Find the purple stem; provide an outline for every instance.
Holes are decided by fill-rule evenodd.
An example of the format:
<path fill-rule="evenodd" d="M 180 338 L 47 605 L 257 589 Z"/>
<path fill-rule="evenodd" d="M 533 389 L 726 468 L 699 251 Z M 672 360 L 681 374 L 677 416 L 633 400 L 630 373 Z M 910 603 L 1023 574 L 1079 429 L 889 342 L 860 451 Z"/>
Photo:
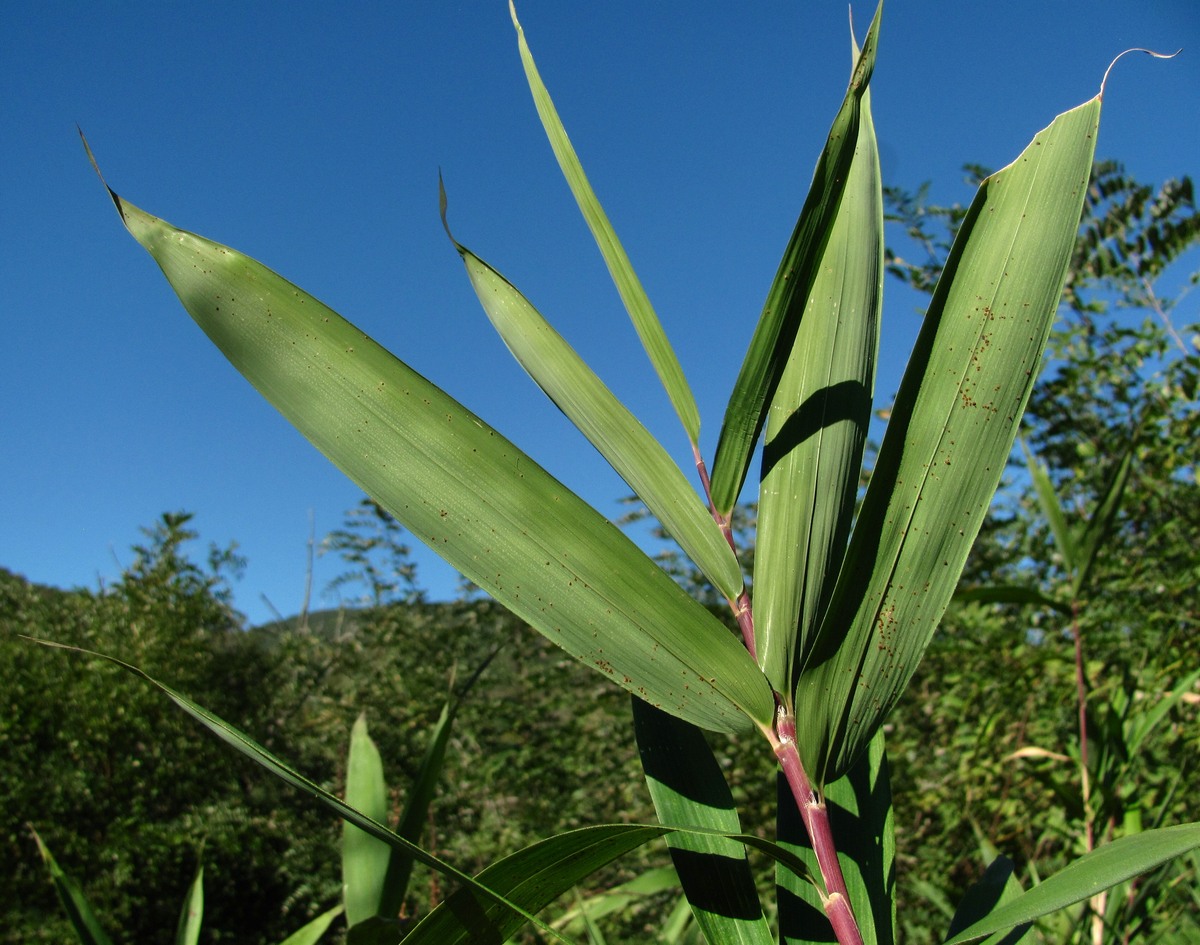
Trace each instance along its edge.
<path fill-rule="evenodd" d="M 824 801 L 813 788 L 800 760 L 795 739 L 796 732 L 794 716 L 781 706 L 778 714 L 775 730 L 769 737 L 782 770 L 794 796 L 814 851 L 825 887 L 822 897 L 825 910 L 840 945 L 862 945 L 863 940 L 852 910 L 848 893 L 836 851 L 827 809 Z"/>

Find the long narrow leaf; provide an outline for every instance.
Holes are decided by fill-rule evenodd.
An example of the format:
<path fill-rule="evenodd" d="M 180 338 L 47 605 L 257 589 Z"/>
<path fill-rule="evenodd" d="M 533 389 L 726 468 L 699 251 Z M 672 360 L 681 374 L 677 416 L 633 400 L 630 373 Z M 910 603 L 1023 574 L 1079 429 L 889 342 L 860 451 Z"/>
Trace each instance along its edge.
<path fill-rule="evenodd" d="M 1137 442 L 1135 437 L 1126 447 L 1116 468 L 1100 496 L 1094 510 L 1079 534 L 1077 570 L 1073 580 L 1073 594 L 1077 596 L 1082 594 L 1105 538 L 1110 534 L 1114 520 L 1122 502 L 1136 454 Z"/>
<path fill-rule="evenodd" d="M 78 939 L 84 945 L 112 945 L 111 939 L 107 936 L 81 888 L 59 866 L 38 833 L 30 828 L 65 912 Z"/>
<path fill-rule="evenodd" d="M 621 476 L 686 553 L 732 603 L 743 590 L 743 578 L 737 559 L 709 510 L 670 455 L 619 400 L 527 299 L 499 273 L 454 238 L 447 225 L 446 230 L 465 264 L 471 283 L 488 317 L 518 362 Z M 446 225 L 444 190 L 441 195 L 442 219 Z"/>
<path fill-rule="evenodd" d="M 818 272 L 858 142 L 861 101 L 873 72 L 882 7 L 881 0 L 866 36 L 844 100 L 834 120 L 808 194 L 768 295 L 727 407 L 712 468 L 712 500 L 717 511 L 728 517 L 741 491 L 769 405 L 792 348 L 792 343 Z"/>
<path fill-rule="evenodd" d="M 799 749 L 815 781 L 821 785 L 842 775 L 864 749 L 910 679 L 952 595 L 1009 455 L 1053 319 L 1071 254 L 1093 158 L 1100 108 L 1099 97 L 1063 114 L 1039 134 L 1014 163 L 984 181 L 961 226 L 908 365 L 830 607 L 802 673 L 796 696 Z"/>
<path fill-rule="evenodd" d="M 348 822 L 344 822 L 342 846 L 343 897 L 347 924 L 352 927 L 376 915 L 385 915 L 383 903 L 388 867 L 392 854 L 392 846 Z M 369 734 L 365 714 L 360 714 L 352 727 L 347 762 L 345 792 L 345 802 L 380 824 L 388 820 L 388 795 L 380 754 Z"/>
<path fill-rule="evenodd" d="M 510 11 L 517 34 L 521 59 L 536 108 L 559 165 L 607 265 L 612 278 L 645 349 L 694 448 L 698 445 L 700 421 L 696 404 L 681 367 L 649 300 L 619 240 L 589 182 L 536 66 L 511 0 Z"/>
<path fill-rule="evenodd" d="M 328 929 L 333 922 L 343 911 L 343 906 L 340 904 L 321 914 L 285 939 L 278 945 L 315 945 Z"/>
<path fill-rule="evenodd" d="M 953 915 L 948 935 L 953 935 L 982 919 L 999 907 L 1011 902 L 1021 895 L 1023 888 L 1014 875 L 1014 864 L 1008 858 L 997 856 L 988 866 L 980 880 L 968 889 Z M 1030 923 L 1023 923 L 1011 929 L 1005 929 L 994 933 L 986 939 L 984 945 L 1017 945 L 1025 936 L 1030 927 Z"/>
<path fill-rule="evenodd" d="M 999 906 L 986 917 L 950 938 L 945 945 L 961 945 L 979 940 L 992 933 L 1020 925 L 1087 899 L 1095 894 L 1141 874 L 1169 860 L 1200 847 L 1200 822 L 1147 831 L 1115 840 L 1084 855 L 1033 888 Z"/>
<path fill-rule="evenodd" d="M 869 89 L 862 91 L 856 147 L 843 194 L 788 359 L 770 405 L 765 433 L 756 543 L 754 612 L 758 662 L 775 690 L 792 693 L 796 674 L 828 603 L 845 550 L 857 498 L 863 450 L 871 414 L 882 292 L 883 256 L 883 207 L 878 152 L 871 113 Z"/>
<path fill-rule="evenodd" d="M 169 225 L 126 202 L 108 190 L 129 232 L 153 255 L 187 310 L 236 368 L 313 443 L 410 530 L 468 578 L 573 656 L 651 703 L 709 730 L 733 732 L 771 723 L 774 707 L 769 685 L 739 642 L 615 527 L 491 427 L 328 308 L 264 266 L 234 250 Z"/>
<path fill-rule="evenodd" d="M 684 834 L 728 839 L 757 849 L 803 875 L 810 875 L 806 864 L 781 846 L 751 835 L 731 835 L 705 829 L 631 824 L 607 824 L 574 830 L 542 840 L 487 867 L 475 879 L 530 913 L 540 910 L 596 870 L 641 845 L 664 836 Z M 455 892 L 419 923 L 405 939 L 406 945 L 472 945 L 477 942 L 506 942 L 524 925 L 522 917 L 493 898 L 480 897 L 476 888 L 465 887 Z"/>
<path fill-rule="evenodd" d="M 1066 516 L 1045 464 L 1029 450 L 1023 440 L 1022 448 L 1039 506 L 1048 523 L 1058 551 L 1062 558 L 1064 567 L 1072 575 L 1077 572 L 1079 553 L 1075 536 L 1067 523 Z"/>
<path fill-rule="evenodd" d="M 670 826 L 700 827 L 738 835 L 743 830 L 732 794 L 718 763 L 701 730 L 636 700 L 632 700 L 635 733 L 648 788 L 660 823 Z M 677 834 L 667 838 L 678 877 L 696 920 L 711 945 L 772 945 L 774 939 L 763 914 L 745 850 L 741 844 L 718 836 Z"/>
<path fill-rule="evenodd" d="M 204 908 L 203 865 L 199 863 L 183 903 L 177 929 L 176 940 L 177 945 L 197 945 L 202 925 Z"/>
<path fill-rule="evenodd" d="M 430 732 L 428 744 L 420 766 L 409 790 L 397 829 L 399 835 L 414 843 L 419 843 L 424 831 L 429 813 L 443 770 L 458 701 L 452 697 L 446 703 Z M 394 915 L 398 912 L 411 877 L 413 858 L 403 851 L 394 850 L 390 867 L 384 908 L 387 914 Z"/>
<path fill-rule="evenodd" d="M 398 835 L 376 820 L 359 811 L 304 777 L 241 731 L 165 684 L 153 678 L 140 669 L 111 656 L 46 640 L 34 640 L 42 645 L 105 660 L 143 679 L 163 693 L 185 712 L 224 742 L 303 793 L 313 798 L 337 815 L 373 837 L 410 853 L 415 860 L 473 890 L 480 901 L 489 902 L 503 912 L 512 911 L 557 938 L 562 938 L 535 917 L 448 863 Z M 96 938 L 89 940 L 105 945 L 107 938 Z"/>

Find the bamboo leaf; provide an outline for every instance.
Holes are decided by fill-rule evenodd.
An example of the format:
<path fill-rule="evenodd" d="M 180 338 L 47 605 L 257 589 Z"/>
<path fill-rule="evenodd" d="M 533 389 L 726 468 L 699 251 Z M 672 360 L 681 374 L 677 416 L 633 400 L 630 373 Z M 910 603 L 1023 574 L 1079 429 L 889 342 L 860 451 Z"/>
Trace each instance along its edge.
<path fill-rule="evenodd" d="M 343 911 L 343 906 L 339 904 L 316 917 L 300 929 L 290 935 L 278 945 L 315 945 L 328 929 L 333 922 Z"/>
<path fill-rule="evenodd" d="M 406 527 L 464 575 L 558 645 L 640 697 L 706 729 L 731 732 L 769 724 L 775 708 L 768 683 L 739 642 L 614 526 L 488 425 L 331 310 L 267 268 L 232 249 L 179 229 L 136 208 L 109 191 L 127 229 L 155 258 L 188 311 L 235 367 L 321 451 Z"/>
<path fill-rule="evenodd" d="M 84 945 L 112 945 L 111 939 L 106 934 L 81 888 L 59 866 L 38 833 L 31 827 L 31 831 L 64 910 L 79 941 Z"/>
<path fill-rule="evenodd" d="M 596 870 L 649 841 L 670 835 L 723 837 L 755 848 L 807 876 L 808 867 L 781 846 L 751 835 L 727 835 L 717 831 L 659 825 L 609 824 L 577 829 L 542 840 L 485 868 L 475 880 L 531 913 L 540 910 Z M 495 898 L 480 898 L 477 888 L 460 888 L 418 924 L 405 939 L 405 945 L 472 945 L 477 942 L 505 942 L 515 935 L 526 921 Z"/>
<path fill-rule="evenodd" d="M 980 880 L 967 890 L 952 918 L 948 935 L 952 935 L 979 920 L 995 909 L 1010 902 L 1022 894 L 1022 887 L 1014 874 L 1014 863 L 1005 857 L 997 856 L 989 864 Z M 1025 936 L 1030 927 L 1029 923 L 1023 923 L 1011 929 L 998 931 L 986 939 L 985 945 L 1017 945 Z"/>
<path fill-rule="evenodd" d="M 736 835 L 743 832 L 734 799 L 720 767 L 701 730 L 634 699 L 632 703 L 634 726 L 642 766 L 659 822 L 668 826 L 700 827 Z M 721 836 L 680 834 L 667 838 L 676 872 L 697 922 L 710 945 L 772 945 L 774 939 L 763 914 L 745 849 L 741 844 Z"/>
<path fill-rule="evenodd" d="M 513 4 L 510 0 L 510 13 L 517 32 L 520 56 L 537 111 L 558 163 L 607 265 L 611 276 L 646 351 L 682 423 L 694 450 L 698 449 L 700 419 L 694 399 L 681 367 L 631 263 L 592 188 L 538 71 Z"/>
<path fill-rule="evenodd" d="M 1031 889 L 1000 905 L 986 917 L 950 938 L 945 945 L 962 945 L 979 940 L 995 932 L 1015 927 L 1079 902 L 1177 857 L 1200 847 L 1200 822 L 1146 831 L 1117 839 L 1086 854 Z"/>
<path fill-rule="evenodd" d="M 755 563 L 754 615 L 758 662 L 774 689 L 791 694 L 798 669 L 827 607 L 845 550 L 857 498 L 863 449 L 871 416 L 883 275 L 883 213 L 878 154 L 867 89 L 860 97 L 857 142 L 845 186 L 787 361 L 769 407 L 762 464 Z"/>
<path fill-rule="evenodd" d="M 1075 574 L 1078 568 L 1079 550 L 1072 531 L 1067 522 L 1065 513 L 1059 500 L 1048 471 L 1039 458 L 1033 455 L 1022 440 L 1021 444 L 1039 505 L 1049 524 L 1056 546 L 1068 573 Z"/>
<path fill-rule="evenodd" d="M 727 517 L 737 501 L 772 398 L 787 361 L 828 240 L 858 141 L 861 101 L 869 82 L 874 64 L 882 5 L 881 0 L 859 55 L 846 96 L 834 120 L 808 194 L 768 295 L 725 413 L 712 468 L 712 498 L 716 511 Z"/>
<path fill-rule="evenodd" d="M 198 864 L 193 880 L 185 897 L 182 907 L 177 929 L 176 940 L 177 945 L 197 945 L 202 924 L 204 904 L 203 879 L 203 864 Z"/>
<path fill-rule="evenodd" d="M 498 272 L 454 239 L 447 224 L 445 228 L 466 266 L 470 281 L 491 323 L 522 367 L 614 468 L 678 544 L 732 603 L 743 590 L 743 578 L 737 559 L 710 512 L 669 454 L 521 293 Z M 442 220 L 446 225 L 444 189 L 441 193 Z"/>
<path fill-rule="evenodd" d="M 343 894 L 347 924 L 352 927 L 375 915 L 384 915 L 383 904 L 385 885 L 392 853 L 392 846 L 346 821 L 343 825 L 342 856 Z M 379 751 L 369 734 L 365 714 L 360 714 L 352 727 L 346 770 L 345 802 L 380 824 L 388 821 L 388 795 Z"/>
<path fill-rule="evenodd" d="M 1057 117 L 1013 163 L 984 181 L 961 226 L 908 365 L 832 601 L 804 667 L 796 694 L 799 751 L 814 780 L 821 785 L 842 775 L 862 751 L 910 679 L 950 599 L 1009 455 L 1053 319 L 1074 241 L 1093 157 L 1100 107 L 1099 97 Z"/>
<path fill-rule="evenodd" d="M 1124 450 L 1117 467 L 1102 493 L 1092 514 L 1082 528 L 1078 545 L 1077 569 L 1072 582 L 1073 595 L 1078 597 L 1082 593 L 1100 550 L 1102 541 L 1110 534 L 1114 520 L 1122 502 L 1136 453 L 1137 441 L 1135 437 Z"/>

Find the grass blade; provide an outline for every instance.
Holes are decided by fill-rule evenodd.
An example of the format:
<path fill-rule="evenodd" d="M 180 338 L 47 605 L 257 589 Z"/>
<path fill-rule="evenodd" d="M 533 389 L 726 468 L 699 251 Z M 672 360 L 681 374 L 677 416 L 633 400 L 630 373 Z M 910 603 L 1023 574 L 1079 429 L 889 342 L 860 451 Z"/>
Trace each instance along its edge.
<path fill-rule="evenodd" d="M 176 936 L 176 945 L 197 945 L 202 924 L 204 903 L 203 880 L 203 865 L 199 864 L 182 906 Z"/>
<path fill-rule="evenodd" d="M 729 786 L 701 730 L 650 707 L 639 700 L 632 700 L 635 733 L 647 784 L 660 822 L 666 825 L 700 827 L 732 834 L 742 833 L 740 819 Z M 710 945 L 772 945 L 774 939 L 763 914 L 744 846 L 721 836 L 680 834 L 667 838 L 676 872 L 697 922 Z"/>
<path fill-rule="evenodd" d="M 65 912 L 79 941 L 84 945 L 112 945 L 111 940 L 104 931 L 81 888 L 60 868 L 38 833 L 31 827 L 31 831 Z"/>
<path fill-rule="evenodd" d="M 1079 552 L 1075 537 L 1066 520 L 1066 516 L 1044 463 L 1028 449 L 1023 440 L 1021 445 L 1039 506 L 1049 525 L 1057 548 L 1067 572 L 1073 575 L 1078 572 Z"/>
<path fill-rule="evenodd" d="M 952 935 L 982 919 L 997 908 L 1010 902 L 1022 894 L 1023 889 L 1014 874 L 1014 863 L 1005 857 L 998 856 L 989 864 L 980 880 L 969 888 L 953 914 L 948 934 Z M 1015 945 L 1023 939 L 1029 927 L 1029 923 L 1022 923 L 1011 929 L 1006 929 L 995 933 L 987 938 L 985 945 Z"/>
<path fill-rule="evenodd" d="M 58 649 L 62 649 L 105 660 L 143 679 L 163 693 L 185 712 L 224 742 L 303 793 L 316 800 L 335 814 L 375 838 L 407 852 L 417 861 L 473 890 L 480 901 L 488 902 L 501 911 L 513 911 L 555 938 L 561 938 L 546 925 L 516 905 L 453 866 L 393 832 L 380 822 L 366 815 L 304 777 L 241 731 L 165 684 L 153 678 L 140 669 L 111 656 L 46 640 L 34 640 L 39 644 Z M 95 938 L 86 941 L 109 945 L 107 938 Z"/>
<path fill-rule="evenodd" d="M 1200 847 L 1200 822 L 1147 831 L 1117 839 L 1086 854 L 1034 887 L 1000 905 L 986 917 L 950 938 L 945 945 L 962 945 L 979 940 L 993 933 L 1020 925 L 1090 898 L 1095 894 L 1141 874 L 1169 860 Z"/>
<path fill-rule="evenodd" d="M 384 909 L 385 885 L 393 847 L 349 822 L 344 822 L 342 845 L 343 897 L 347 924 L 352 927 L 376 915 L 387 915 Z M 346 768 L 345 803 L 381 824 L 388 821 L 388 794 L 379 751 L 369 734 L 365 714 L 360 714 L 352 727 Z"/>
<path fill-rule="evenodd" d="M 278 945 L 315 945 L 325 933 L 333 922 L 343 911 L 343 906 L 339 904 L 318 916 L 282 941 Z"/>
<path fill-rule="evenodd" d="M 609 824 L 577 829 L 542 840 L 491 865 L 479 873 L 475 880 L 531 913 L 540 910 L 596 870 L 649 841 L 669 835 L 691 834 L 728 839 L 755 848 L 807 876 L 808 868 L 800 859 L 776 844 L 751 835 L 731 835 L 705 829 L 632 824 Z M 464 887 L 451 895 L 413 929 L 405 939 L 406 945 L 472 945 L 476 942 L 506 942 L 522 927 L 524 919 L 494 898 L 480 897 L 475 887 Z"/>
<path fill-rule="evenodd" d="M 856 146 L 843 194 L 786 363 L 770 405 L 765 429 L 756 544 L 754 612 L 758 662 L 776 691 L 791 695 L 795 677 L 829 600 L 846 547 L 857 498 L 863 450 L 871 414 L 882 292 L 883 258 L 883 212 L 878 150 L 871 115 L 869 90 L 862 91 Z"/>
<path fill-rule="evenodd" d="M 743 590 L 743 579 L 737 559 L 709 510 L 668 453 L 531 304 L 503 276 L 460 243 L 450 237 L 465 264 L 471 283 L 488 317 L 520 365 L 607 460 L 686 553 L 732 603 Z M 444 225 L 446 203 L 443 189 L 441 206 Z"/>
<path fill-rule="evenodd" d="M 510 13 L 517 32 L 520 56 L 537 111 L 558 163 L 607 265 L 611 276 L 638 334 L 694 449 L 698 449 L 700 420 L 696 404 L 681 367 L 649 300 L 614 230 L 589 183 L 536 66 L 511 0 Z"/>
<path fill-rule="evenodd" d="M 1073 246 L 1093 158 L 1100 108 L 1099 97 L 1063 114 L 1039 134 L 1014 163 L 984 181 L 961 226 L 908 365 L 831 604 L 803 670 L 796 694 L 799 750 L 815 781 L 821 785 L 842 775 L 865 747 L 910 679 L 952 595 L 1011 450 L 1054 316 Z"/>
<path fill-rule="evenodd" d="M 775 710 L 769 686 L 753 660 L 715 617 L 696 602 L 616 528 L 501 435 L 327 307 L 264 266 L 234 250 L 179 229 L 136 208 L 109 190 L 128 231 L 152 254 L 190 314 L 237 369 L 319 449 L 412 532 L 467 577 L 556 644 L 642 698 L 703 728 L 730 733 L 769 723 Z"/>
<path fill-rule="evenodd" d="M 857 145 L 861 103 L 873 71 L 882 3 L 878 6 L 856 64 L 846 96 L 834 120 L 808 194 L 770 290 L 726 410 L 712 468 L 712 496 L 715 510 L 727 518 L 738 498 L 769 406 L 787 360 L 828 240 Z"/>

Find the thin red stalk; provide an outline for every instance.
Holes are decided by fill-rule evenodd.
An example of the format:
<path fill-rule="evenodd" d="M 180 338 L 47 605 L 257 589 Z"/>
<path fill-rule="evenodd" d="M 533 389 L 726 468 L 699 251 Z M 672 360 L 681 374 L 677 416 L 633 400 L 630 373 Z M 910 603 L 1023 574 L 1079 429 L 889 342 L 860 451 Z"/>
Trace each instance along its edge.
<path fill-rule="evenodd" d="M 853 912 L 834 842 L 827 808 L 824 801 L 813 788 L 798 754 L 795 738 L 795 717 L 781 707 L 777 718 L 775 730 L 769 737 L 785 778 L 790 786 L 814 851 L 826 890 L 822 897 L 825 910 L 840 945 L 862 945 L 863 940 Z"/>
<path fill-rule="evenodd" d="M 752 657 L 757 661 L 756 644 L 751 599 L 748 592 L 744 589 L 736 599 L 728 602 L 740 629 L 745 646 Z M 730 519 L 717 511 L 712 501 L 710 477 L 697 443 L 693 442 L 692 447 L 698 474 L 713 518 L 719 526 L 727 542 L 736 555 L 737 549 L 732 531 Z"/>

